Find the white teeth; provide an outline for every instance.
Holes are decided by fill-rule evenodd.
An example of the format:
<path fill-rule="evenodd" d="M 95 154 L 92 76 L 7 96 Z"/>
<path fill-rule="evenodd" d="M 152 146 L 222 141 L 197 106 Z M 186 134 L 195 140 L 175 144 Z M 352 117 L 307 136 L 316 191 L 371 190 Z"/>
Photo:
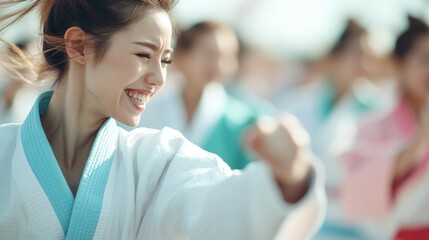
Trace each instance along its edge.
<path fill-rule="evenodd" d="M 145 102 L 147 102 L 149 98 L 149 96 L 128 90 L 126 90 L 126 93 L 130 98 L 131 99 L 138 104 L 141 105 L 145 104 Z"/>

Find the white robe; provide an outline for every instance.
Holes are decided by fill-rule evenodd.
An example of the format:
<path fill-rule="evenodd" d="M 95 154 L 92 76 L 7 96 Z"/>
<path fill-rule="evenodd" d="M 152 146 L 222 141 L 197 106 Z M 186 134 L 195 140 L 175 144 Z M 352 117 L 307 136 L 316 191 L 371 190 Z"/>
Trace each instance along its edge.
<path fill-rule="evenodd" d="M 301 201 L 295 204 L 284 203 L 268 166 L 261 162 L 253 163 L 242 172 L 233 171 L 215 155 L 204 151 L 188 141 L 179 132 L 166 128 L 161 131 L 143 128 L 128 132 L 118 127 L 113 119 L 107 120 L 99 130 L 84 170 L 76 197 L 73 196 L 57 163 L 41 125 L 40 116 L 46 109 L 52 93 L 46 93 L 41 95 L 23 124 L 0 125 L 0 239 L 151 239 L 202 239 L 206 240 L 273 239 L 305 239 L 316 231 L 324 214 L 325 196 L 323 190 L 323 174 L 318 163 L 313 163 L 313 177 L 310 189 Z"/>

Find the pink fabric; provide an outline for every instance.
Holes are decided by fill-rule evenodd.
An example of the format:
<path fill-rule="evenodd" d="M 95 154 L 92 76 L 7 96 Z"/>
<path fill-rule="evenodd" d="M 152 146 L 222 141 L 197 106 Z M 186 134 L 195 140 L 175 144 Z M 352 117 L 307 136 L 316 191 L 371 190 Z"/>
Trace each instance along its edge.
<path fill-rule="evenodd" d="M 426 227 L 411 229 L 403 229 L 396 234 L 395 239 L 396 240 L 416 240 L 429 239 L 429 226 L 424 226 Z"/>
<path fill-rule="evenodd" d="M 345 215 L 352 220 L 358 220 L 364 218 L 383 217 L 390 211 L 392 203 L 392 175 L 396 160 L 399 153 L 414 135 L 418 125 L 410 108 L 403 98 L 394 110 L 384 116 L 363 122 L 359 125 L 355 143 L 351 150 L 343 155 L 340 160 L 345 172 L 344 180 L 340 188 L 340 197 L 344 207 Z M 407 179 L 397 187 L 400 188 L 405 186 Z"/>

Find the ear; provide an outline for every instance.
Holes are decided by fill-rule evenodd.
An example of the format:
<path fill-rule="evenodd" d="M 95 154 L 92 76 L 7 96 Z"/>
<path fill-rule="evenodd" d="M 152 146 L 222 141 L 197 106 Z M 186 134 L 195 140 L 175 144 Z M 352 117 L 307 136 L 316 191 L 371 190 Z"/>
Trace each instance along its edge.
<path fill-rule="evenodd" d="M 68 56 L 70 60 L 80 64 L 84 64 L 85 62 L 84 52 L 85 42 L 85 38 L 84 40 L 85 35 L 84 31 L 81 28 L 77 27 L 70 27 L 66 32 L 64 36 L 65 44 L 65 48 Z"/>

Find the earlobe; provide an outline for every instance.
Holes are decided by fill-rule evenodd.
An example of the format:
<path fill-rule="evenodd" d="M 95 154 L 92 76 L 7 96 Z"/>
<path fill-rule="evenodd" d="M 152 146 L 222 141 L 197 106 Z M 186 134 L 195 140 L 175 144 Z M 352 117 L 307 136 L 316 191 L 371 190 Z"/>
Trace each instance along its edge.
<path fill-rule="evenodd" d="M 70 27 L 66 32 L 64 36 L 65 44 L 65 48 L 68 56 L 70 60 L 80 64 L 85 64 L 84 47 L 85 49 L 85 34 L 83 30 L 81 28 L 77 27 Z"/>

